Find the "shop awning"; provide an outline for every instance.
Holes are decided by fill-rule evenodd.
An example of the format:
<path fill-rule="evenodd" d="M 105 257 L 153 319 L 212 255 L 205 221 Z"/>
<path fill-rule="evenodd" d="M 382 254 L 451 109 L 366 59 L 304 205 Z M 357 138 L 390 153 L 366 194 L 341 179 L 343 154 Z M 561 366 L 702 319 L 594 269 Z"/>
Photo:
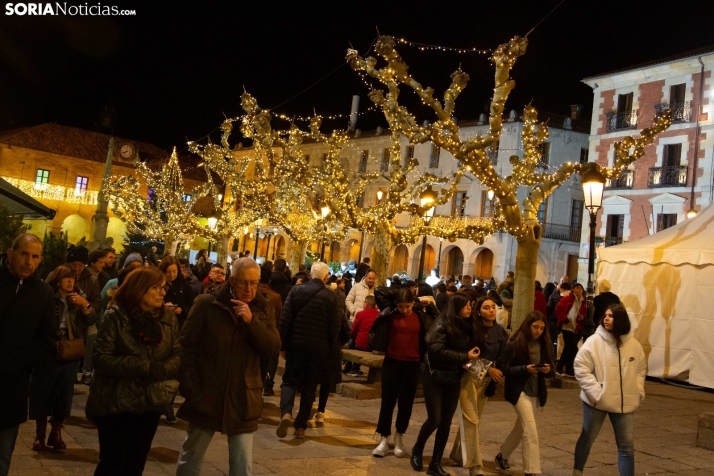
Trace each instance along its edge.
<path fill-rule="evenodd" d="M 35 199 L 9 183 L 5 180 L 0 178 L 0 202 L 9 210 L 11 214 L 22 215 L 24 219 L 53 219 L 56 213 L 56 211 L 47 207 Z"/>

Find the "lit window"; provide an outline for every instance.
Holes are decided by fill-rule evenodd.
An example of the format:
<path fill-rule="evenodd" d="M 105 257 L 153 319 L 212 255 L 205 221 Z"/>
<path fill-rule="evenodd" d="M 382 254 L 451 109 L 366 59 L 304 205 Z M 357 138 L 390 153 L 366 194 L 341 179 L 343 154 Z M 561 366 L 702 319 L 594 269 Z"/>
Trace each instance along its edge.
<path fill-rule="evenodd" d="M 482 191 L 481 208 L 481 217 L 493 217 L 494 212 L 493 207 L 493 200 L 489 200 L 487 196 L 487 191 Z"/>
<path fill-rule="evenodd" d="M 47 184 L 49 183 L 49 179 L 50 171 L 48 170 L 42 169 L 38 169 L 37 172 L 36 179 L 36 183 L 41 184 Z"/>
<path fill-rule="evenodd" d="M 87 189 L 88 183 L 88 177 L 78 176 L 76 178 L 75 193 L 74 191 L 75 196 L 79 196 L 84 195 Z"/>
<path fill-rule="evenodd" d="M 184 202 L 188 202 L 192 199 L 192 195 L 190 194 L 183 194 L 183 200 Z"/>

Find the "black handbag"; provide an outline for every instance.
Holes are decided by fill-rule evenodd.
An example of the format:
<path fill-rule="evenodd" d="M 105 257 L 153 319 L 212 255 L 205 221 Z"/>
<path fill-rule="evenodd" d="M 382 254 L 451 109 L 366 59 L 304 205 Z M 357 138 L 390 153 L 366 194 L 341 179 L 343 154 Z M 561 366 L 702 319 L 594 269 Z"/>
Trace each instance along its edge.
<path fill-rule="evenodd" d="M 429 370 L 430 376 L 430 382 L 435 386 L 447 386 L 456 385 L 460 384 L 460 376 L 458 371 L 450 370 L 439 370 L 441 369 L 432 370 L 430 364 L 428 354 L 426 356 L 426 362 Z"/>

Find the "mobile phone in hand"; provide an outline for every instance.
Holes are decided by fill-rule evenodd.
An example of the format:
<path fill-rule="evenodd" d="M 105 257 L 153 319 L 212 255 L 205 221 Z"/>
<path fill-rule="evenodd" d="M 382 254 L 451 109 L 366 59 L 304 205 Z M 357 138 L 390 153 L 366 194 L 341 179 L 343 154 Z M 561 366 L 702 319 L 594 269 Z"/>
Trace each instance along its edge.
<path fill-rule="evenodd" d="M 534 368 L 541 368 L 545 367 L 545 364 L 536 364 L 535 363 Z"/>

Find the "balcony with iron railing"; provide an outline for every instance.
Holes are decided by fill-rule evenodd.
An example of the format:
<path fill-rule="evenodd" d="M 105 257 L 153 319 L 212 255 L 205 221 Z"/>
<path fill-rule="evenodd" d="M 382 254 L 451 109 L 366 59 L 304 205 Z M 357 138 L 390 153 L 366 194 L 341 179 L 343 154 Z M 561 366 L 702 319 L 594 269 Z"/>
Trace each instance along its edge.
<path fill-rule="evenodd" d="M 681 103 L 656 104 L 654 107 L 658 114 L 662 113 L 665 110 L 670 110 L 671 112 L 673 123 L 687 123 L 691 121 L 692 111 L 691 101 L 686 101 Z"/>
<path fill-rule="evenodd" d="M 631 110 L 633 111 L 617 112 L 610 112 L 606 113 L 606 132 L 612 132 L 622 130 L 633 129 L 637 129 L 637 110 Z"/>
<path fill-rule="evenodd" d="M 632 189 L 634 184 L 634 171 L 630 170 L 626 170 L 621 176 L 616 179 L 610 180 L 606 180 L 605 189 L 614 190 L 628 189 Z"/>
<path fill-rule="evenodd" d="M 579 226 L 563 225 L 548 223 L 543 225 L 543 238 L 546 238 L 559 240 L 579 243 L 581 240 L 581 230 Z"/>
<path fill-rule="evenodd" d="M 662 167 L 649 168 L 648 187 L 650 188 L 687 186 L 687 182 L 688 166 L 664 166 Z"/>

